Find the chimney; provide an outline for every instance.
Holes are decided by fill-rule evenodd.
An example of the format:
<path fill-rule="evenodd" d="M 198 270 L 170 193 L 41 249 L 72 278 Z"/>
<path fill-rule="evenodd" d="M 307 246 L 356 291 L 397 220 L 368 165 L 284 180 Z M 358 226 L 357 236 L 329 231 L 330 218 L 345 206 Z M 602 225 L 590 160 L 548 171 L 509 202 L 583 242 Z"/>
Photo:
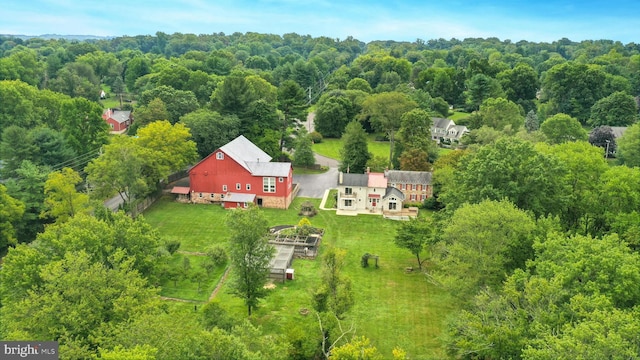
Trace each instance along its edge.
<path fill-rule="evenodd" d="M 340 172 L 339 175 L 339 179 L 338 183 L 340 186 L 343 182 L 343 172 Z"/>
<path fill-rule="evenodd" d="M 370 167 L 366 167 L 366 174 L 369 174 L 370 172 Z"/>

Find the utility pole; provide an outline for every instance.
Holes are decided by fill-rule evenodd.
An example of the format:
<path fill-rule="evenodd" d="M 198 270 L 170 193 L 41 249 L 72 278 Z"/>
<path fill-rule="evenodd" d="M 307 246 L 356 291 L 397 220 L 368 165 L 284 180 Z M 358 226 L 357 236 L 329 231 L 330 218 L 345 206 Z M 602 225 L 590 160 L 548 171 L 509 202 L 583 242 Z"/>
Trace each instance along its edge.
<path fill-rule="evenodd" d="M 606 148 L 605 159 L 608 159 L 609 148 L 610 140 L 605 140 L 606 142 Z"/>

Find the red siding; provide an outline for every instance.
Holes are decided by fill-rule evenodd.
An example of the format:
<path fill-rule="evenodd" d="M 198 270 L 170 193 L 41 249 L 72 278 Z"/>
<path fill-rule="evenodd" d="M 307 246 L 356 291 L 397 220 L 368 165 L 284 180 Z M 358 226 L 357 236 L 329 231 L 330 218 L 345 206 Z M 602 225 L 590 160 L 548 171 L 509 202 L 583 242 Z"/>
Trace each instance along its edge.
<path fill-rule="evenodd" d="M 189 173 L 190 181 L 190 185 L 192 192 L 219 193 L 224 193 L 229 192 L 255 194 L 259 197 L 273 196 L 278 197 L 286 197 L 292 192 L 292 169 L 289 170 L 289 176 L 283 179 L 282 184 L 276 176 L 276 193 L 267 193 L 263 192 L 263 176 L 253 176 L 243 167 L 224 153 L 224 159 L 220 160 L 216 159 L 216 154 L 222 150 L 217 150 L 191 169 Z M 240 190 L 236 189 L 236 183 L 240 183 Z M 227 190 L 223 192 L 223 185 L 227 185 Z M 250 191 L 245 187 L 250 184 Z"/>

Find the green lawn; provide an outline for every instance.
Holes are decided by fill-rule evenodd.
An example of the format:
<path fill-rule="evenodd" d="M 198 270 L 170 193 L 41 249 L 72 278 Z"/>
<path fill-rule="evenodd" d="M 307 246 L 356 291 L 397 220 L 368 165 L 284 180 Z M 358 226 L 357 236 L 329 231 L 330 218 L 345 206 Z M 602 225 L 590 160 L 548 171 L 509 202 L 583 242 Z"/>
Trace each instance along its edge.
<path fill-rule="evenodd" d="M 197 270 L 201 268 L 200 264 L 206 259 L 202 256 L 188 255 L 177 253 L 172 256 L 169 266 L 179 269 L 183 269 L 183 262 L 185 257 L 189 258 L 191 266 L 186 275 L 176 282 L 166 279 L 161 282 L 161 295 L 168 297 L 206 302 L 217 284 L 220 280 L 225 270 L 225 266 L 218 267 L 207 276 L 206 280 L 201 283 L 199 292 L 197 282 L 191 279 L 191 275 Z"/>
<path fill-rule="evenodd" d="M 293 172 L 294 175 L 318 174 L 324 173 L 328 171 L 328 167 L 322 167 L 319 169 L 308 168 L 302 167 L 294 167 Z"/>
<path fill-rule="evenodd" d="M 469 117 L 470 115 L 469 113 L 461 112 L 456 111 L 456 112 L 452 113 L 454 114 L 448 117 L 448 118 L 453 120 L 454 122 L 458 120 L 464 119 Z"/>
<path fill-rule="evenodd" d="M 313 151 L 321 155 L 338 160 L 340 159 L 340 150 L 343 145 L 341 139 L 323 139 L 322 143 L 313 144 Z M 375 135 L 368 135 L 368 148 L 369 152 L 376 156 L 382 157 L 388 160 L 390 145 L 388 141 L 375 141 Z"/>
<path fill-rule="evenodd" d="M 427 354 L 436 357 L 442 355 L 438 338 L 442 328 L 442 320 L 457 307 L 450 296 L 427 281 L 425 276 L 417 272 L 405 273 L 405 267 L 416 266 L 414 258 L 408 251 L 397 248 L 392 242 L 398 223 L 375 215 L 337 216 L 334 211 L 320 211 L 318 215 L 310 219 L 312 225 L 326 229 L 320 252 L 327 246 L 335 246 L 347 250 L 347 264 L 343 273 L 352 279 L 356 303 L 344 321 L 345 325 L 353 322 L 359 335 L 367 336 L 386 358 L 390 358 L 392 349 L 397 346 L 404 348 L 412 359 L 424 358 Z M 295 270 L 295 280 L 277 286 L 262 303 L 252 317 L 255 324 L 261 325 L 266 332 L 283 334 L 291 338 L 301 333 L 312 334 L 318 331 L 316 319 L 312 313 L 306 316 L 300 314 L 300 309 L 312 309 L 311 298 L 320 281 L 320 260 L 296 260 L 292 263 Z M 182 242 L 181 251 L 201 251 L 211 244 L 227 245 L 228 235 L 224 221 L 227 211 L 218 206 L 208 205 L 178 204 L 164 197 L 145 213 L 146 220 L 158 229 L 162 236 L 169 239 L 176 239 Z M 319 199 L 303 199 L 297 198 L 289 210 L 263 209 L 270 225 L 295 224 L 302 218 L 296 214 L 300 204 L 306 200 L 311 200 L 318 207 Z M 235 318 L 246 317 L 246 310 L 240 300 L 232 296 L 225 285 L 216 297 Z M 379 255 L 380 268 L 361 268 L 359 259 L 366 252 Z M 181 296 L 190 296 L 177 288 L 175 293 Z M 177 265 L 181 264 L 182 259 L 176 259 Z M 163 294 L 172 292 L 166 289 Z"/>

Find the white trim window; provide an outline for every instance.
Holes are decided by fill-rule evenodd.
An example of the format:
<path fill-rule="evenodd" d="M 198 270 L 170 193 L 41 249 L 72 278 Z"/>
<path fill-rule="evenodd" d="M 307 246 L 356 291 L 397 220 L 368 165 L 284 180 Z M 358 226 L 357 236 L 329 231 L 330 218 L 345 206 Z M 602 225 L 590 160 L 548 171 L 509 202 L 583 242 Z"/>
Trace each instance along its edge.
<path fill-rule="evenodd" d="M 411 194 L 411 201 L 416 201 L 416 194 Z"/>
<path fill-rule="evenodd" d="M 263 177 L 263 192 L 268 193 L 275 193 L 276 191 L 276 181 L 275 177 Z"/>
<path fill-rule="evenodd" d="M 241 190 L 241 184 L 240 183 L 236 183 L 236 190 Z"/>
<path fill-rule="evenodd" d="M 246 184 L 246 190 L 249 191 L 251 190 L 251 184 Z"/>
<path fill-rule="evenodd" d="M 412 191 L 416 191 L 417 189 L 417 184 L 412 184 Z"/>
<path fill-rule="evenodd" d="M 347 207 L 351 207 L 352 205 L 352 200 L 350 199 L 344 199 L 344 206 Z"/>
<path fill-rule="evenodd" d="M 227 185 L 222 185 L 222 190 L 223 192 L 227 192 L 228 190 Z"/>
<path fill-rule="evenodd" d="M 278 180 L 278 182 L 282 183 L 284 180 L 284 178 L 283 177 L 279 177 Z"/>
<path fill-rule="evenodd" d="M 222 152 L 217 152 L 216 155 L 216 159 L 219 160 L 224 160 L 224 153 Z"/>

